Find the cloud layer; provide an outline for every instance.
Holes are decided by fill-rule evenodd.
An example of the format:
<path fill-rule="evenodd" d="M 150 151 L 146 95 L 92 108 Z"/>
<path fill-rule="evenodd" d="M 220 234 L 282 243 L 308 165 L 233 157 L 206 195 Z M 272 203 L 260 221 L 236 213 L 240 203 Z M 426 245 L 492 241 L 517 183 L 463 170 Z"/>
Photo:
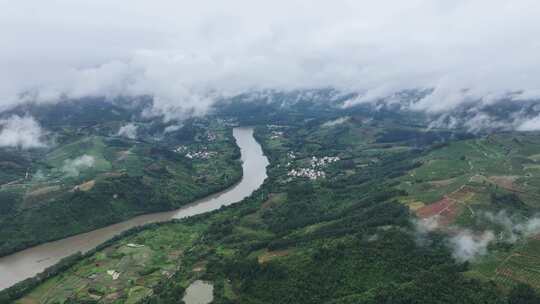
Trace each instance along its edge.
<path fill-rule="evenodd" d="M 475 231 L 457 226 L 440 226 L 438 215 L 428 218 L 413 220 L 414 233 L 418 244 L 423 245 L 429 245 L 428 233 L 438 230 L 448 233 L 448 237 L 447 244 L 452 253 L 452 256 L 459 262 L 472 261 L 479 257 L 489 253 L 489 245 L 496 242 L 510 243 L 514 243 L 521 239 L 540 235 L 540 215 L 537 214 L 529 218 L 524 218 L 519 215 L 510 216 L 504 209 L 497 213 L 489 212 L 481 212 L 477 213 L 477 220 L 485 224 L 490 224 L 495 225 L 494 229 L 488 229 L 480 231 Z"/>
<path fill-rule="evenodd" d="M 94 167 L 95 163 L 95 158 L 92 156 L 86 154 L 81 156 L 74 159 L 69 159 L 64 161 L 64 164 L 61 170 L 67 176 L 72 177 L 76 177 L 80 175 L 81 171 Z"/>
<path fill-rule="evenodd" d="M 35 148 L 41 148 L 47 146 L 43 140 L 44 132 L 37 121 L 32 116 L 23 116 L 13 115 L 6 119 L 0 120 L 0 147 L 16 147 L 24 149 Z"/>
<path fill-rule="evenodd" d="M 540 29 L 540 3 L 533 0 L 512 1 L 496 0 L 457 1 L 435 0 L 391 1 L 356 1 L 280 0 L 263 3 L 244 0 L 216 1 L 152 1 L 134 0 L 128 5 L 122 2 L 106 0 L 60 0 L 45 2 L 36 0 L 0 1 L 3 8 L 0 12 L 0 34 L 3 44 L 0 50 L 0 107 L 7 107 L 22 100 L 54 101 L 61 97 L 136 95 L 147 94 L 155 97 L 155 113 L 164 113 L 172 117 L 188 113 L 203 113 L 216 97 L 257 89 L 292 89 L 330 86 L 363 93 L 358 102 L 412 88 L 434 88 L 434 92 L 414 106 L 419 110 L 433 112 L 447 111 L 466 101 L 481 98 L 490 100 L 511 91 L 520 91 L 524 97 L 540 97 L 539 78 L 540 64 L 538 60 Z"/>
<path fill-rule="evenodd" d="M 131 139 L 135 139 L 137 136 L 137 126 L 134 124 L 132 122 L 121 127 L 120 128 L 117 134 L 119 136 L 125 137 Z"/>
<path fill-rule="evenodd" d="M 463 230 L 456 235 L 450 238 L 450 244 L 453 251 L 453 257 L 457 260 L 463 262 L 475 259 L 476 257 L 481 256 L 487 254 L 488 250 L 488 246 L 491 242 L 495 240 L 495 236 L 492 231 L 487 231 L 480 234 L 475 234 L 468 230 Z"/>

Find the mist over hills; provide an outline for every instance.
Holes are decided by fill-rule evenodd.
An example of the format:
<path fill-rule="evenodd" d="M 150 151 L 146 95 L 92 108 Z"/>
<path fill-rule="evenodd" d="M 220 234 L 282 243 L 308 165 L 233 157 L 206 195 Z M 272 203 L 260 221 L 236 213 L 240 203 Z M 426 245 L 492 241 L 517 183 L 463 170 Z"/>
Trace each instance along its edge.
<path fill-rule="evenodd" d="M 195 4 L 188 1 L 164 1 L 159 5 L 139 0 L 128 6 L 108 1 L 59 1 L 49 4 L 27 0 L 6 4 L 0 15 L 0 36 L 5 37 L 0 57 L 0 110 L 25 102 L 50 102 L 104 96 L 108 98 L 153 96 L 153 113 L 175 119 L 191 114 L 202 115 L 217 101 L 246 93 L 271 90 L 289 92 L 331 87 L 345 94 L 351 93 L 360 95 L 352 103 L 378 100 L 402 94 L 408 90 L 430 91 L 413 108 L 439 114 L 482 99 L 484 104 L 503 99 L 528 100 L 538 98 L 537 76 L 540 70 L 537 59 L 538 47 L 535 37 L 540 34 L 537 19 L 540 7 L 535 1 L 528 0 L 510 3 L 506 1 L 435 1 L 419 0 L 408 3 L 355 1 L 340 1 L 331 4 L 320 1 L 280 1 L 262 5 L 240 0 L 219 4 Z"/>
<path fill-rule="evenodd" d="M 0 113 L 3 129 L 11 117 L 25 117 L 49 128 L 65 124 L 85 126 L 109 121 L 144 122 L 154 125 L 153 136 L 159 137 L 159 132 L 163 132 L 164 128 L 177 126 L 186 120 L 207 115 L 236 117 L 241 116 L 246 119 L 245 114 L 250 113 L 268 121 L 279 119 L 280 111 L 289 113 L 293 111 L 310 113 L 316 116 L 327 114 L 328 118 L 357 113 L 375 119 L 383 119 L 387 117 L 401 117 L 407 121 L 424 126 L 427 129 L 455 129 L 473 133 L 516 130 L 523 131 L 533 131 L 540 130 L 540 99 L 521 100 L 511 96 L 498 99 L 477 99 L 468 101 L 442 112 L 432 112 L 419 108 L 420 104 L 433 93 L 433 90 L 408 90 L 375 100 L 365 101 L 362 94 L 351 92 L 345 92 L 330 88 L 320 89 L 285 91 L 273 90 L 256 91 L 228 97 L 217 98 L 204 112 L 189 111 L 172 106 L 166 114 L 156 109 L 155 100 L 152 96 L 107 98 L 99 97 L 59 100 L 47 103 L 35 102 L 27 102 L 10 108 Z M 23 119 L 11 123 L 24 123 Z M 234 115 L 242 111 L 243 115 Z M 41 133 L 33 132 L 39 137 Z M 273 115 L 268 117 L 264 113 Z"/>
<path fill-rule="evenodd" d="M 493 304 L 540 303 L 540 20 L 540 2 L 533 0 L 422 0 L 400 1 L 335 0 L 218 1 L 0 0 L 0 290 L 0 303 L 86 304 L 189 304 L 192 289 L 202 288 L 196 303 L 393 304 Z"/>

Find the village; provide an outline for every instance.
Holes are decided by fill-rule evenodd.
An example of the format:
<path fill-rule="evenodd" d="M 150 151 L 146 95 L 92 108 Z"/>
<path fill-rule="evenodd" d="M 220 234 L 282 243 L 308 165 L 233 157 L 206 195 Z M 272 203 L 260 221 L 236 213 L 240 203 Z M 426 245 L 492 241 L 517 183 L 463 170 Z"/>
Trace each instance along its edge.
<path fill-rule="evenodd" d="M 185 157 L 189 159 L 196 159 L 205 160 L 214 156 L 218 153 L 214 151 L 208 151 L 208 147 L 204 146 L 200 149 L 195 151 L 190 151 L 189 147 L 185 145 L 180 145 L 173 149 L 173 152 L 181 154 L 184 154 Z M 217 137 L 215 133 L 209 131 L 205 133 L 203 140 L 208 142 L 212 142 L 216 141 Z"/>
<path fill-rule="evenodd" d="M 329 164 L 334 163 L 341 159 L 338 157 L 325 156 L 320 158 L 312 156 L 310 163 L 311 168 L 300 168 L 292 169 L 288 171 L 287 175 L 291 177 L 300 177 L 307 178 L 311 180 L 315 180 L 321 178 L 326 178 L 326 173 L 322 169 L 329 165 Z M 291 159 L 296 159 L 294 152 L 289 152 L 287 156 Z M 287 162 L 287 167 L 291 167 L 291 162 Z"/>

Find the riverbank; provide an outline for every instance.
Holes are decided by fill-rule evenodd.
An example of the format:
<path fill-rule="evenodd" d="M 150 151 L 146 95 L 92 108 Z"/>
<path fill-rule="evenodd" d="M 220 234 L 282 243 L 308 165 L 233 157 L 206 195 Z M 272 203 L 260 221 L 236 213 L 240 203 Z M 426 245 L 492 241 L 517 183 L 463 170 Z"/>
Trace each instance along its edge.
<path fill-rule="evenodd" d="M 87 232 L 128 220 L 139 215 L 173 210 L 228 188 L 241 180 L 240 150 L 236 144 L 231 127 L 207 123 L 190 138 L 179 140 L 177 135 L 171 134 L 160 140 L 127 140 L 101 134 L 95 130 L 84 134 L 67 135 L 63 142 L 41 152 L 40 156 L 29 160 L 27 177 L 7 187 L 0 187 L 0 258 L 28 248 Z M 85 167 L 70 173 L 68 164 L 84 159 Z M 203 149 L 212 155 L 205 158 L 189 158 L 188 154 Z M 208 133 L 213 135 L 212 140 L 201 137 Z M 178 152 L 179 145 L 185 149 Z"/>
<path fill-rule="evenodd" d="M 77 252 L 86 252 L 118 234 L 131 228 L 150 223 L 162 222 L 174 219 L 183 218 L 218 209 L 222 206 L 238 202 L 249 195 L 262 184 L 266 177 L 266 166 L 269 160 L 263 155 L 262 149 L 253 136 L 253 128 L 235 128 L 233 134 L 240 149 L 242 162 L 243 176 L 242 180 L 231 188 L 225 191 L 198 201 L 174 211 L 156 213 L 139 216 L 130 220 L 86 233 L 57 241 L 40 245 L 0 259 L 0 289 L 6 288 L 20 281 L 33 276 L 56 263 L 61 259 Z"/>

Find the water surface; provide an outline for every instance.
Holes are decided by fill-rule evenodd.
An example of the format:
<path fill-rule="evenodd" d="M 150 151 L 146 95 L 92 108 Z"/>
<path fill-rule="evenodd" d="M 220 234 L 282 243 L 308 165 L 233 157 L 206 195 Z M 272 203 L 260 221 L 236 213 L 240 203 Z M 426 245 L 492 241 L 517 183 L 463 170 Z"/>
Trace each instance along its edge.
<path fill-rule="evenodd" d="M 266 177 L 266 167 L 269 161 L 264 155 L 262 149 L 253 136 L 253 128 L 238 127 L 233 129 L 233 134 L 241 151 L 243 177 L 239 183 L 220 193 L 212 195 L 173 211 L 148 214 L 135 217 L 129 220 L 95 230 L 56 241 L 47 243 L 26 249 L 4 257 L 0 258 L 0 290 L 9 287 L 18 282 L 36 275 L 46 268 L 55 264 L 61 259 L 77 252 L 87 252 L 103 242 L 124 231 L 134 227 L 149 223 L 160 222 L 187 217 L 215 210 L 223 206 L 237 202 L 248 196 L 262 184 Z"/>
<path fill-rule="evenodd" d="M 214 287 L 211 283 L 199 280 L 197 280 L 189 285 L 184 294 L 183 301 L 187 304 L 207 304 L 213 301 L 213 291 Z"/>

